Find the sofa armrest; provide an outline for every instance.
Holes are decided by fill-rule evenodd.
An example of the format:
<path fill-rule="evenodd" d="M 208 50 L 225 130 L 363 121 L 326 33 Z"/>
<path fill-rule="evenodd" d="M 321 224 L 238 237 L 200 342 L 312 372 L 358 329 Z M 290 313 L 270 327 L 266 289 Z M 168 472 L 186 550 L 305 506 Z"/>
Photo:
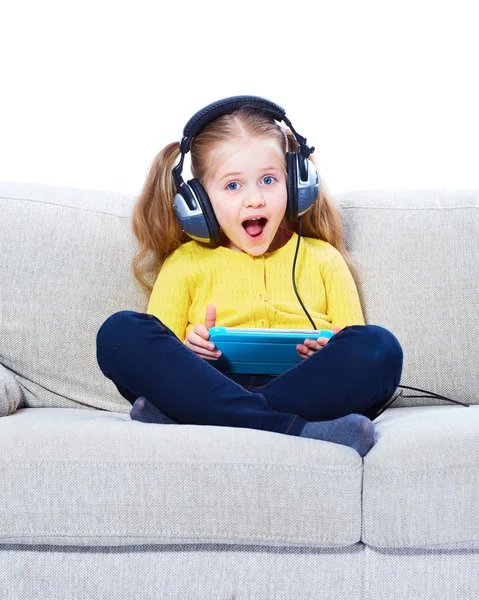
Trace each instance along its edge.
<path fill-rule="evenodd" d="M 7 368 L 0 364 L 0 417 L 9 415 L 14 413 L 17 409 L 23 405 L 24 398 L 22 389 L 12 374 Z"/>

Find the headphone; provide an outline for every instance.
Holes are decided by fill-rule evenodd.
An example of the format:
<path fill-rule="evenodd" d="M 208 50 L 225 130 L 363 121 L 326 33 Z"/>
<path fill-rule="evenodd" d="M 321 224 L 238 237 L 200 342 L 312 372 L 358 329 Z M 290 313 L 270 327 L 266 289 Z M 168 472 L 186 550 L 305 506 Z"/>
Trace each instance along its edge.
<path fill-rule="evenodd" d="M 267 99 L 255 96 L 233 96 L 213 102 L 200 110 L 190 118 L 184 128 L 180 149 L 181 155 L 179 163 L 172 170 L 177 192 L 174 199 L 173 207 L 176 218 L 182 229 L 189 237 L 200 242 L 219 244 L 221 230 L 208 195 L 198 179 L 194 178 L 185 183 L 181 175 L 185 156 L 189 151 L 192 138 L 200 133 L 207 125 L 221 116 L 233 113 L 243 106 L 253 108 L 278 121 L 284 121 L 290 128 L 299 144 L 299 152 L 286 152 L 287 188 L 287 203 L 286 216 L 292 222 L 296 221 L 310 209 L 318 198 L 319 190 L 319 176 L 315 165 L 307 158 L 315 151 L 314 147 L 308 147 L 307 140 L 295 131 L 283 108 Z"/>

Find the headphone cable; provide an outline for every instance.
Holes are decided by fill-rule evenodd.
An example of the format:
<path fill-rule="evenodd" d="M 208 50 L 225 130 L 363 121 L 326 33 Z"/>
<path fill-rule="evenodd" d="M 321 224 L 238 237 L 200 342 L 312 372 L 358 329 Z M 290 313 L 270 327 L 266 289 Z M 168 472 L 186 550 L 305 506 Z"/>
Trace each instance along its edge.
<path fill-rule="evenodd" d="M 302 229 L 302 215 L 299 219 L 299 231 L 297 244 L 294 259 L 293 266 L 292 279 L 294 290 L 299 301 L 303 309 L 310 321 L 314 329 L 314 330 L 318 330 L 314 323 L 303 303 L 300 297 L 296 287 L 295 280 L 295 269 L 296 263 L 299 247 Z"/>

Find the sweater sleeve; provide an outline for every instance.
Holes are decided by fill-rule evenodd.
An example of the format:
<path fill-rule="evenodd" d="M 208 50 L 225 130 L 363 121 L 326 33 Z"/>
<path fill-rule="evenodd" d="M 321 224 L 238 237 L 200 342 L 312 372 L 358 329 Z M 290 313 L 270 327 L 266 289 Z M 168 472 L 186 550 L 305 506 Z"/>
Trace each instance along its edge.
<path fill-rule="evenodd" d="M 332 326 L 338 326 L 343 328 L 349 325 L 364 325 L 365 322 L 356 285 L 354 280 L 345 260 L 339 251 L 333 246 L 328 243 L 327 260 L 324 265 L 322 273 L 326 291 L 327 303 L 327 313 L 331 318 Z"/>
<path fill-rule="evenodd" d="M 188 260 L 186 255 L 175 251 L 165 260 L 160 270 L 149 299 L 147 313 L 155 316 L 171 329 L 183 343 L 186 338 L 186 329 L 188 322 L 188 316 L 191 299 L 188 282 Z"/>

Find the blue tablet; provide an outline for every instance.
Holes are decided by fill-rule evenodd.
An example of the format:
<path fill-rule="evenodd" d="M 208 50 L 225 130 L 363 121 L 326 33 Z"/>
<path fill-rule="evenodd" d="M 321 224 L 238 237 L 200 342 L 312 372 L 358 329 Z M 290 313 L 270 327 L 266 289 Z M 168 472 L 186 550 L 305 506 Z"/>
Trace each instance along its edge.
<path fill-rule="evenodd" d="M 332 338 L 334 334 L 331 330 L 301 330 L 249 328 L 230 328 L 217 326 L 209 329 L 210 339 L 223 354 L 216 360 L 208 360 L 209 364 L 222 371 L 230 373 L 265 374 L 278 375 L 302 361 L 296 349 L 297 345 L 303 343 L 306 338 L 315 339 L 322 337 Z"/>

